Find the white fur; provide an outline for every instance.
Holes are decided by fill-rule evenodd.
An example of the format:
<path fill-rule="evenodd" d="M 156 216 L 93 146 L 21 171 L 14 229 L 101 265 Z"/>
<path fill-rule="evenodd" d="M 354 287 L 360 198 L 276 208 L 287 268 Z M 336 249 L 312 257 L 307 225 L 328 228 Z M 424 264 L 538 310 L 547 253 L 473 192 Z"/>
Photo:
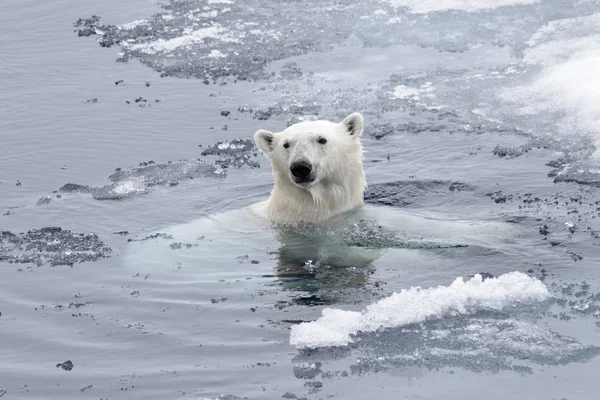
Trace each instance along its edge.
<path fill-rule="evenodd" d="M 254 136 L 256 144 L 271 161 L 274 177 L 274 187 L 269 199 L 264 205 L 268 218 L 274 223 L 297 223 L 301 222 L 318 224 L 357 207 L 364 205 L 363 197 L 366 186 L 366 179 L 363 167 L 363 151 L 360 141 L 364 126 L 364 120 L 361 114 L 353 113 L 339 123 L 322 120 L 298 123 L 289 127 L 283 131 L 275 133 L 263 130 L 257 131 Z M 315 180 L 308 185 L 296 184 L 290 171 L 290 166 L 296 161 L 306 161 L 312 165 Z M 320 144 L 318 139 L 325 139 L 328 143 Z M 284 149 L 286 143 L 290 146 Z"/>

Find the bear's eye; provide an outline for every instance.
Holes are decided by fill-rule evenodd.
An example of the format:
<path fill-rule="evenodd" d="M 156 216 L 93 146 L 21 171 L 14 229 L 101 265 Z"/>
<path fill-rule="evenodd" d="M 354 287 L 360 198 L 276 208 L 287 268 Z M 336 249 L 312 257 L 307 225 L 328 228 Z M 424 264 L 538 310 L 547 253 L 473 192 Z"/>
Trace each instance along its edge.
<path fill-rule="evenodd" d="M 289 148 L 289 143 L 285 142 L 283 145 L 283 146 L 285 149 Z"/>
<path fill-rule="evenodd" d="M 324 138 L 319 138 L 317 142 L 318 142 L 318 143 L 323 145 L 327 143 L 327 140 Z"/>

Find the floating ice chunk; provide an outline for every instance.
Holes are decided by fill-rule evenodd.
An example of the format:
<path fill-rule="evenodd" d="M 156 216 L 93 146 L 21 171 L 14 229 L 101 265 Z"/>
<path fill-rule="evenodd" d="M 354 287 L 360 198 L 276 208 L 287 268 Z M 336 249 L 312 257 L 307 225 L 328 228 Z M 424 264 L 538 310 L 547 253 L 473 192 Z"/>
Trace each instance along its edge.
<path fill-rule="evenodd" d="M 456 10 L 460 10 L 469 12 L 473 12 L 485 9 L 492 9 L 504 6 L 510 6 L 535 3 L 539 0 L 423 0 L 419 1 L 411 0 L 388 0 L 394 6 L 405 6 L 415 13 L 425 13 L 437 11 Z"/>
<path fill-rule="evenodd" d="M 527 42 L 528 46 L 533 47 L 545 42 L 555 41 L 570 36 L 584 37 L 597 33 L 598 26 L 600 25 L 600 13 L 596 13 L 588 16 L 555 20 L 550 22 L 538 30 Z"/>
<path fill-rule="evenodd" d="M 410 87 L 402 84 L 395 87 L 390 97 L 393 99 L 408 99 L 416 101 L 420 101 L 423 97 L 428 98 L 435 98 L 434 89 L 430 81 L 418 88 L 414 87 Z"/>
<path fill-rule="evenodd" d="M 402 22 L 406 19 L 400 16 L 396 16 L 398 17 L 393 17 L 387 20 L 389 21 L 385 22 L 388 24 L 397 24 Z"/>
<path fill-rule="evenodd" d="M 227 56 L 227 54 L 221 52 L 221 51 L 214 49 L 208 54 L 207 58 L 226 58 Z"/>
<path fill-rule="evenodd" d="M 405 99 L 414 97 L 418 97 L 420 93 L 420 90 L 416 88 L 412 88 L 405 85 L 399 85 L 394 88 L 394 90 L 392 94 L 392 98 L 400 98 Z"/>
<path fill-rule="evenodd" d="M 112 191 L 116 194 L 121 195 L 128 195 L 133 193 L 144 192 L 147 188 L 143 178 L 141 179 L 132 179 L 121 182 L 117 185 L 116 185 Z"/>
<path fill-rule="evenodd" d="M 151 42 L 136 44 L 129 46 L 129 50 L 137 51 L 148 54 L 153 54 L 159 52 L 169 52 L 181 47 L 185 47 L 202 42 L 208 38 L 215 38 L 225 42 L 239 42 L 239 40 L 231 36 L 228 31 L 217 24 L 209 27 L 194 30 L 184 35 L 169 39 L 160 39 Z"/>
<path fill-rule="evenodd" d="M 238 139 L 238 140 L 231 141 L 233 142 L 227 141 L 221 142 L 216 144 L 216 148 L 219 150 L 243 150 L 247 147 L 243 140 Z M 210 154 L 211 152 L 210 151 L 205 153 L 206 154 Z"/>
<path fill-rule="evenodd" d="M 323 310 L 322 316 L 317 320 L 292 327 L 290 344 L 302 348 L 312 348 L 332 346 L 344 346 L 353 342 L 352 335 L 362 332 L 373 332 L 378 330 L 422 322 L 428 319 L 461 314 L 470 314 L 483 309 L 501 309 L 511 304 L 526 301 L 542 301 L 550 296 L 546 287 L 541 281 L 519 272 L 511 272 L 498 277 L 484 280 L 480 274 L 469 280 L 458 278 L 449 286 L 441 286 L 424 289 L 413 287 L 403 290 L 369 306 L 362 312 L 348 311 L 328 308 Z"/>
<path fill-rule="evenodd" d="M 589 135 L 595 142 L 596 146 L 600 148 L 600 73 L 600 36 L 600 14 L 554 21 L 539 30 L 527 43 L 531 46 L 525 51 L 524 58 L 525 63 L 541 65 L 543 69 L 533 83 L 510 89 L 502 93 L 501 98 L 522 105 L 521 113 L 532 113 L 548 111 L 560 112 L 564 115 L 559 122 L 559 127 L 566 132 L 577 132 Z M 596 150 L 595 156 L 600 158 L 600 150 Z"/>
<path fill-rule="evenodd" d="M 141 19 L 143 20 L 138 20 L 134 21 L 121 25 L 121 28 L 124 29 L 129 30 L 133 29 L 138 26 L 143 25 L 148 23 L 149 22 L 145 19 Z"/>

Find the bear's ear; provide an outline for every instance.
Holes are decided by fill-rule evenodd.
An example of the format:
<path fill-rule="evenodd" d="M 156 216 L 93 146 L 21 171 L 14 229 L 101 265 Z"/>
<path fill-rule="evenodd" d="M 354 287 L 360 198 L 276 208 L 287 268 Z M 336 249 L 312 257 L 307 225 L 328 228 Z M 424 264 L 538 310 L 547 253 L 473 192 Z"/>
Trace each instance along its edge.
<path fill-rule="evenodd" d="M 359 113 L 355 112 L 347 116 L 341 123 L 344 128 L 349 135 L 354 138 L 358 138 L 362 135 L 364 128 L 364 117 Z"/>
<path fill-rule="evenodd" d="M 261 129 L 255 132 L 254 137 L 255 142 L 258 147 L 263 153 L 268 154 L 273 150 L 273 145 L 274 133 L 266 130 Z"/>

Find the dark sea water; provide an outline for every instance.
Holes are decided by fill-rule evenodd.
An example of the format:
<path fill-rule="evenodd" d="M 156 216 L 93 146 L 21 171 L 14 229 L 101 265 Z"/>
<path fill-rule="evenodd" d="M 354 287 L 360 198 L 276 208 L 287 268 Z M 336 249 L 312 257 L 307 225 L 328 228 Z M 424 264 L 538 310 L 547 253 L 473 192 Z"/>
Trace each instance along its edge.
<path fill-rule="evenodd" d="M 13 399 L 590 399 L 597 399 L 600 343 L 600 79 L 600 4 L 596 1 L 521 0 L 486 1 L 277 1 L 202 0 L 105 2 L 27 0 L 0 3 L 0 349 L 0 398 Z M 250 141 L 258 128 L 280 131 L 291 123 L 318 118 L 337 120 L 356 110 L 365 116 L 365 167 L 369 183 L 365 215 L 333 229 L 276 230 L 249 216 L 244 207 L 267 198 L 272 185 L 271 167 Z"/>

